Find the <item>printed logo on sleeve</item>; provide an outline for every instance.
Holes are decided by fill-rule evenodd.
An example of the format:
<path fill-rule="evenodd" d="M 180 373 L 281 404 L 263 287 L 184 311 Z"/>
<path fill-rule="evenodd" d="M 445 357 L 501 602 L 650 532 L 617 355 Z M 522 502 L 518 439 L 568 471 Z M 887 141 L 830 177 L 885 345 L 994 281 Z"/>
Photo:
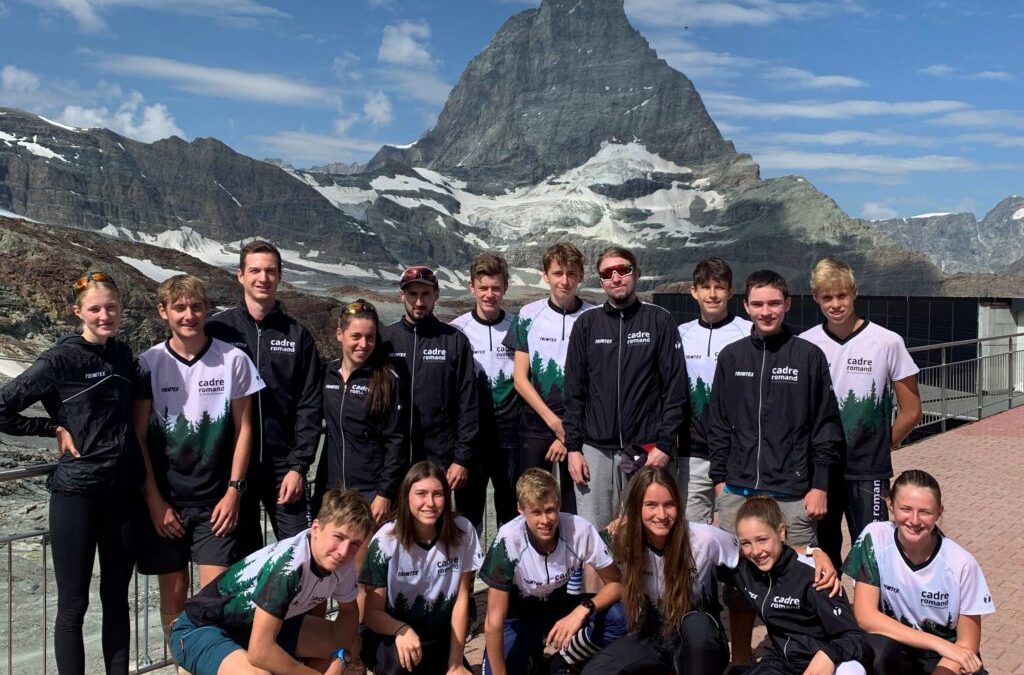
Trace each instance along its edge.
<path fill-rule="evenodd" d="M 613 342 L 614 341 L 610 338 L 597 338 L 593 341 L 595 345 L 602 344 L 612 344 Z"/>
<path fill-rule="evenodd" d="M 734 376 L 739 377 L 754 378 L 754 371 L 735 371 Z"/>
<path fill-rule="evenodd" d="M 88 380 L 105 377 L 109 374 L 105 371 L 100 371 L 96 372 L 85 374 L 85 379 Z"/>

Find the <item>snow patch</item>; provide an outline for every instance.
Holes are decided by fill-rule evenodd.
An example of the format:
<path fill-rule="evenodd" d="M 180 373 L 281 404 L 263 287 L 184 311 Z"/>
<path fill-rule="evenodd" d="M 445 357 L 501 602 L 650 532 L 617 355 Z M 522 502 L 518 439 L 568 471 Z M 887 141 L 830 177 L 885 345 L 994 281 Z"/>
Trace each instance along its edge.
<path fill-rule="evenodd" d="M 929 213 L 916 215 L 909 218 L 911 219 L 921 219 L 946 216 L 953 214 L 949 212 L 937 212 L 935 213 Z"/>
<path fill-rule="evenodd" d="M 1024 208 L 1017 209 L 1012 215 L 1012 220 L 1020 220 L 1024 219 Z"/>
<path fill-rule="evenodd" d="M 138 259 L 126 256 L 116 256 L 123 262 L 134 268 L 155 282 L 160 283 L 173 276 L 186 273 L 179 270 L 174 270 L 161 267 L 148 259 Z"/>
<path fill-rule="evenodd" d="M 224 191 L 232 200 L 240 209 L 242 206 L 235 196 L 226 188 L 218 181 L 214 180 L 214 183 Z"/>
<path fill-rule="evenodd" d="M 62 129 L 76 133 L 81 132 L 81 129 L 63 124 L 49 119 L 40 115 L 37 115 L 38 118 L 44 122 Z"/>
<path fill-rule="evenodd" d="M 9 147 L 15 144 L 23 147 L 31 153 L 46 159 L 58 159 L 66 163 L 69 161 L 64 157 L 44 146 L 37 143 L 37 136 L 33 136 L 31 142 L 26 138 L 19 138 L 6 132 L 0 131 L 0 140 L 6 143 Z"/>
<path fill-rule="evenodd" d="M 17 219 L 32 223 L 36 223 L 39 222 L 16 213 L 0 208 L 0 217 L 3 217 Z"/>
<path fill-rule="evenodd" d="M 0 374 L 10 378 L 15 378 L 24 372 L 30 364 L 23 363 L 13 360 L 8 357 L 4 357 L 0 356 Z"/>
<path fill-rule="evenodd" d="M 421 207 L 427 207 L 450 217 L 455 217 L 441 204 L 433 200 L 384 194 L 382 198 L 387 199 L 405 208 L 412 210 Z"/>

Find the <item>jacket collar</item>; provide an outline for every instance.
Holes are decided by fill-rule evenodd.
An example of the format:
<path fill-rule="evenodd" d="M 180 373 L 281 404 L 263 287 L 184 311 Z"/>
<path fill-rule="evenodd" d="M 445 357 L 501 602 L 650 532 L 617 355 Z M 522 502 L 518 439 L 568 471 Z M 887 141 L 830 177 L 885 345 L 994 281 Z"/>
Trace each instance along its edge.
<path fill-rule="evenodd" d="M 275 301 L 275 305 L 272 309 L 261 321 L 258 321 L 251 315 L 243 297 L 243 299 L 238 306 L 241 315 L 254 324 L 262 324 L 271 322 L 283 316 L 284 312 L 280 301 Z"/>
<path fill-rule="evenodd" d="M 415 332 L 423 334 L 436 332 L 438 327 L 441 323 L 439 319 L 433 314 L 415 323 L 409 321 L 407 315 L 403 315 L 399 323 L 407 332 Z"/>
<path fill-rule="evenodd" d="M 775 351 L 790 340 L 793 334 L 787 323 L 782 325 L 782 330 L 778 333 L 764 337 L 760 336 L 755 327 L 751 327 L 751 340 L 758 349 L 766 349 L 770 351 Z"/>
<path fill-rule="evenodd" d="M 718 329 L 727 325 L 732 322 L 736 317 L 730 313 L 729 313 L 721 320 L 713 323 L 705 322 L 702 318 L 698 318 L 699 325 L 704 328 Z"/>
<path fill-rule="evenodd" d="M 622 308 L 613 307 L 607 300 L 603 303 L 602 307 L 606 313 L 613 316 L 617 316 L 621 313 L 624 317 L 629 318 L 638 313 L 643 304 L 639 297 L 634 296 L 634 299 L 632 303 Z"/>
<path fill-rule="evenodd" d="M 790 569 L 795 564 L 801 564 L 795 551 L 787 545 L 783 543 L 783 550 L 779 559 L 772 568 L 768 572 L 764 572 L 755 567 L 755 572 L 763 579 L 770 578 L 774 580 L 783 577 Z"/>

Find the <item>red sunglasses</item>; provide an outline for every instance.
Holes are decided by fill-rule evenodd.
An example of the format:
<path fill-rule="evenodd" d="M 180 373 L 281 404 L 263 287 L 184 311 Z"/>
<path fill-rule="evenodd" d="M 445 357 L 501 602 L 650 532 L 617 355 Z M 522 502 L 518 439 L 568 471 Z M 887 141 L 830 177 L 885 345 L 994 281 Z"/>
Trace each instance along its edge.
<path fill-rule="evenodd" d="M 598 272 L 599 276 L 602 280 L 611 280 L 616 273 L 621 277 L 629 276 L 634 273 L 634 266 L 631 264 L 619 264 L 609 266 L 603 269 Z"/>
<path fill-rule="evenodd" d="M 412 282 L 420 281 L 437 286 L 437 279 L 435 273 L 429 268 L 425 266 L 413 266 L 405 270 L 402 275 L 401 280 L 402 285 Z"/>

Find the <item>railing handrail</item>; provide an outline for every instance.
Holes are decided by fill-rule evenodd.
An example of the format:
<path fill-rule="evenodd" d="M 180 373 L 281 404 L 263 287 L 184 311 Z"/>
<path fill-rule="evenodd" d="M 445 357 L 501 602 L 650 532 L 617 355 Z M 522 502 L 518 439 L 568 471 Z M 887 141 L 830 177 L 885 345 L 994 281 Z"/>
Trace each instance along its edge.
<path fill-rule="evenodd" d="M 975 345 L 987 342 L 999 340 L 1007 340 L 1013 338 L 1019 338 L 1024 339 L 1024 332 L 1019 333 L 1009 334 L 1002 335 L 948 342 L 925 345 L 908 348 L 909 352 L 914 353 L 940 349 L 971 345 Z"/>
<path fill-rule="evenodd" d="M 52 472 L 58 464 L 54 463 L 44 463 L 26 466 L 13 469 L 0 470 L 0 483 L 36 477 L 45 476 Z"/>

